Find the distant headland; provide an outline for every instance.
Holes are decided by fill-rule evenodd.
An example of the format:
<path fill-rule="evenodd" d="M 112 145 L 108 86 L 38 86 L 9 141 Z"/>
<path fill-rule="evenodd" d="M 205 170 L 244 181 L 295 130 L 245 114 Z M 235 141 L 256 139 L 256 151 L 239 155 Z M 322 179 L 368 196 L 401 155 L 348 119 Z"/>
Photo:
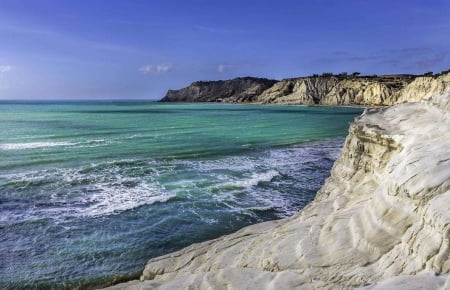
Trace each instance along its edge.
<path fill-rule="evenodd" d="M 409 84 L 415 80 L 435 79 L 449 72 L 450 70 L 439 73 L 428 72 L 421 75 L 402 74 L 392 75 L 362 75 L 358 72 L 335 74 L 331 73 L 315 74 L 310 76 L 285 79 L 281 81 L 263 78 L 247 77 L 234 78 L 230 80 L 208 81 L 197 81 L 184 88 L 177 90 L 169 90 L 160 102 L 214 102 L 237 103 L 282 104 L 314 105 L 349 106 L 387 106 L 407 101 L 402 95 L 402 90 Z"/>

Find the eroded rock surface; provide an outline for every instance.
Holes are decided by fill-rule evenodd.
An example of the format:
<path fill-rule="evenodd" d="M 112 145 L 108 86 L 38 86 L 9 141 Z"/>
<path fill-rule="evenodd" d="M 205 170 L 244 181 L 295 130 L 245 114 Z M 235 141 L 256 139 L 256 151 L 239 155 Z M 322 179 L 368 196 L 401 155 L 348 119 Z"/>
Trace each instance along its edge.
<path fill-rule="evenodd" d="M 405 75 L 395 75 L 393 76 L 361 77 L 345 76 L 326 76 L 308 77 L 283 80 L 268 89 L 255 99 L 255 102 L 267 104 L 304 104 L 311 105 L 315 104 L 324 105 L 341 105 L 382 106 L 396 104 L 396 94 L 407 85 L 414 80 L 415 76 Z"/>

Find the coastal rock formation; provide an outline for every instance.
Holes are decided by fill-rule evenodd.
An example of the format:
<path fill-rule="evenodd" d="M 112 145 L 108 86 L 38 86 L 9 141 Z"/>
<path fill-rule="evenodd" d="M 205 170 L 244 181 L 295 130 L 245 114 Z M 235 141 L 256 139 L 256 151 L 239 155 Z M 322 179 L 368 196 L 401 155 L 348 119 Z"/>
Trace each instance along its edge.
<path fill-rule="evenodd" d="M 412 77 L 402 76 L 383 76 L 381 77 L 364 78 L 354 79 L 346 79 L 341 81 L 327 94 L 320 100 L 319 104 L 324 105 L 351 105 L 374 106 L 381 106 L 392 105 L 396 103 L 395 95 L 410 82 L 414 79 Z"/>
<path fill-rule="evenodd" d="M 286 219 L 267 222 L 246 227 L 237 232 L 214 240 L 192 245 L 177 252 L 149 260 L 139 281 L 132 281 L 114 286 L 109 289 L 328 289 L 420 289 L 449 289 L 450 282 L 450 73 L 439 77 L 419 78 L 395 94 L 399 102 L 412 100 L 421 102 L 401 104 L 388 108 L 368 109 L 350 125 L 349 133 L 340 157 L 335 163 L 331 174 L 313 202 L 296 215 Z"/>
<path fill-rule="evenodd" d="M 406 100 L 398 100 L 403 88 L 415 80 L 416 76 L 408 75 L 364 76 L 332 75 L 327 73 L 326 75 L 286 79 L 278 82 L 273 80 L 254 78 L 241 78 L 225 81 L 206 81 L 195 82 L 185 88 L 178 90 L 169 90 L 161 102 L 217 102 L 240 103 L 285 104 L 320 105 L 340 105 L 383 106 L 392 105 Z M 418 90 L 416 94 L 426 88 L 426 84 L 432 76 L 418 77 L 417 83 L 424 83 L 421 85 L 417 84 Z"/>
<path fill-rule="evenodd" d="M 434 96 L 442 94 L 449 88 L 450 84 L 450 71 L 441 75 L 437 76 L 418 77 L 414 79 L 414 81 L 407 86 L 405 88 L 398 92 L 398 96 L 396 96 L 395 104 L 410 102 L 417 102 L 423 100 L 428 100 Z"/>
<path fill-rule="evenodd" d="M 339 79 L 335 76 L 328 76 L 324 77 L 311 77 L 283 80 L 277 83 L 273 86 L 265 91 L 259 96 L 256 98 L 255 102 L 269 104 L 267 103 L 286 104 L 318 104 L 323 96 L 327 94 L 339 83 Z"/>
<path fill-rule="evenodd" d="M 367 77 L 343 76 L 330 76 L 323 76 L 307 77 L 283 80 L 277 83 L 272 87 L 268 89 L 256 98 L 255 102 L 266 104 L 304 104 L 311 105 L 315 104 L 326 105 L 341 105 L 382 106 L 396 104 L 396 94 L 409 83 L 414 80 L 414 76 L 406 75 L 381 76 Z"/>
<path fill-rule="evenodd" d="M 252 102 L 257 96 L 277 82 L 278 81 L 261 78 L 245 77 L 243 78 L 236 78 L 231 80 L 221 81 L 201 81 L 195 82 L 185 88 L 178 90 L 169 90 L 166 95 L 161 101 L 164 102 Z"/>

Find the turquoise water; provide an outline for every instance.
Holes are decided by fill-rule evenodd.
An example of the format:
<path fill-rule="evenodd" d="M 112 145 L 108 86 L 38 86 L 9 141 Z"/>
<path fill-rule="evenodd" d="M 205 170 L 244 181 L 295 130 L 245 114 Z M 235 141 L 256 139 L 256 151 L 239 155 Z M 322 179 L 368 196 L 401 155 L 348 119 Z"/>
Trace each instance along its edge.
<path fill-rule="evenodd" d="M 57 289 L 103 285 L 116 281 L 137 277 L 148 259 L 176 250 L 193 243 L 217 237 L 253 223 L 290 216 L 310 202 L 328 175 L 333 162 L 338 157 L 349 123 L 363 110 L 351 108 L 206 104 L 176 104 L 141 102 L 57 102 L 15 103 L 1 102 L 0 110 L 0 289 Z"/>

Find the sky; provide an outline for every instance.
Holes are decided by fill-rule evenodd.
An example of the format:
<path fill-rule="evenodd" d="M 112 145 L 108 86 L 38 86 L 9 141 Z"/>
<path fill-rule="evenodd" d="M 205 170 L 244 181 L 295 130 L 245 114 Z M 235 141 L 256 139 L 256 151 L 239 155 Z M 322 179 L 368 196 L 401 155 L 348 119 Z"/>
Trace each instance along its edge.
<path fill-rule="evenodd" d="M 324 73 L 357 72 L 364 74 L 423 73 L 428 71 L 439 72 L 450 68 L 450 0 L 317 0 L 313 1 L 293 0 L 230 0 L 224 1 L 202 0 L 32 0 L 0 0 L 0 99 L 141 99 L 156 100 L 162 98 L 168 89 L 178 89 L 198 80 L 215 80 L 249 76 L 279 79 Z"/>

